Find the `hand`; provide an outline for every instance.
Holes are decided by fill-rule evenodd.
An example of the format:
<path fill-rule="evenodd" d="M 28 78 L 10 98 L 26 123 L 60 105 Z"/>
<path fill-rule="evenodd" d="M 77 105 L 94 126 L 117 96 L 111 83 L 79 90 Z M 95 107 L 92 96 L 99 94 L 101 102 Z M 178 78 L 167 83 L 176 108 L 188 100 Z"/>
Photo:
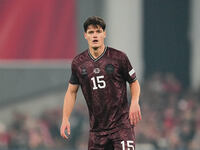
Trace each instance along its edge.
<path fill-rule="evenodd" d="M 135 102 L 131 103 L 129 113 L 129 117 L 131 124 L 132 125 L 136 125 L 142 118 L 141 114 L 140 105 L 137 103 L 133 103 Z"/>
<path fill-rule="evenodd" d="M 63 138 L 68 139 L 70 134 L 70 122 L 67 120 L 63 120 L 60 128 L 60 134 Z M 65 132 L 67 129 L 67 131 L 68 137 Z"/>

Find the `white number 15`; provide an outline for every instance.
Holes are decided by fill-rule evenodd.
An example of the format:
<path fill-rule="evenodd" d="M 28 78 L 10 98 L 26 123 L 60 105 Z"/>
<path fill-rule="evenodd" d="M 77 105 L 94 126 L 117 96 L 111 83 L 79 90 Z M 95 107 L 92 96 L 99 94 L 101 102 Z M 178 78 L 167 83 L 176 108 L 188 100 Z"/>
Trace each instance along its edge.
<path fill-rule="evenodd" d="M 133 141 L 129 140 L 127 142 L 126 140 L 127 143 L 124 142 L 126 141 L 123 141 L 121 142 L 122 146 L 122 150 L 126 150 L 125 148 L 125 144 L 128 144 L 127 145 L 128 149 L 127 150 L 134 150 Z"/>
<path fill-rule="evenodd" d="M 99 88 L 101 89 L 106 87 L 106 82 L 104 80 L 104 76 L 103 75 L 101 76 L 92 77 L 91 79 L 93 82 L 93 90 L 95 90 Z"/>

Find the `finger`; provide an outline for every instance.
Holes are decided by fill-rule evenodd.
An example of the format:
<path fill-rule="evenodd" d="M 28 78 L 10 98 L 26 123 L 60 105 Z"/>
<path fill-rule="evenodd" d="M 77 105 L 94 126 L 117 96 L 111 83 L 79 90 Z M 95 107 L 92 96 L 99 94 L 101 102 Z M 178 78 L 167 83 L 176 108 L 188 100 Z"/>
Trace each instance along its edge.
<path fill-rule="evenodd" d="M 67 127 L 67 134 L 70 135 L 70 127 Z"/>
<path fill-rule="evenodd" d="M 61 132 L 60 133 L 63 138 L 68 139 L 68 137 L 65 133 L 65 128 L 61 127 Z"/>
<path fill-rule="evenodd" d="M 63 138 L 68 139 L 69 138 L 64 132 L 63 137 Z"/>
<path fill-rule="evenodd" d="M 138 122 L 138 118 L 135 112 L 133 118 L 135 127 L 137 123 Z"/>
<path fill-rule="evenodd" d="M 133 117 L 134 123 L 135 126 L 137 123 L 137 115 L 134 115 Z"/>
<path fill-rule="evenodd" d="M 140 111 L 138 112 L 139 120 L 142 120 L 142 116 Z"/>
<path fill-rule="evenodd" d="M 131 125 L 133 125 L 134 124 L 132 115 L 130 114 L 129 113 L 129 117 Z"/>
<path fill-rule="evenodd" d="M 135 113 L 134 117 L 134 121 L 135 125 L 139 122 L 140 118 L 138 114 L 139 113 Z"/>
<path fill-rule="evenodd" d="M 65 138 L 66 136 L 68 140 L 70 136 L 70 135 L 66 129 L 65 132 Z"/>
<path fill-rule="evenodd" d="M 66 139 L 68 139 L 68 136 L 64 133 L 66 132 L 62 131 L 61 136 Z"/>
<path fill-rule="evenodd" d="M 60 130 L 60 134 L 63 138 L 63 135 L 64 131 L 62 126 L 61 126 Z"/>

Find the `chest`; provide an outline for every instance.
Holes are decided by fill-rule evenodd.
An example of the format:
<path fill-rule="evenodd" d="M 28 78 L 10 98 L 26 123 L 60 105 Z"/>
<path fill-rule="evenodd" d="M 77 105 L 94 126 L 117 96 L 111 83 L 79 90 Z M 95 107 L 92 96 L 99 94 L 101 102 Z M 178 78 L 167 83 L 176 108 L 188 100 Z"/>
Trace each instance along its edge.
<path fill-rule="evenodd" d="M 110 80 L 114 79 L 115 80 L 119 80 L 121 78 L 122 74 L 121 75 L 122 69 L 120 68 L 122 68 L 119 61 L 106 58 L 108 59 L 102 59 L 97 61 L 93 61 L 89 60 L 81 64 L 78 68 L 78 75 L 80 80 L 84 81 L 88 80 L 92 80 L 94 78 L 104 78 L 104 80 Z"/>

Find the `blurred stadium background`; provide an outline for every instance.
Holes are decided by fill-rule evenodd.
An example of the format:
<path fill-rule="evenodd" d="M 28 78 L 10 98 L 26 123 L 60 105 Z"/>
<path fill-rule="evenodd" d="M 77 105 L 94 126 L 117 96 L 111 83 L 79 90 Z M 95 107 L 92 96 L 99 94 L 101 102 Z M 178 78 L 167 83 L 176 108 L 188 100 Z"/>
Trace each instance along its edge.
<path fill-rule="evenodd" d="M 83 29 L 82 25 L 87 17 L 97 15 L 103 17 L 107 24 L 107 33 L 106 45 L 125 51 L 135 68 L 142 89 L 140 101 L 142 109 L 143 119 L 137 126 L 136 131 L 136 144 L 137 150 L 200 150 L 200 144 L 200 68 L 200 49 L 200 0 L 168 0 L 164 1 L 156 0 L 102 0 L 100 1 L 94 0 L 0 0 L 0 150 L 49 150 L 53 149 L 82 150 L 87 150 L 88 127 L 89 129 L 86 105 L 81 92 L 79 92 L 76 105 L 71 118 L 71 126 L 72 134 L 68 143 L 59 136 L 63 100 L 70 74 L 70 64 L 73 57 L 87 48 L 87 43 L 83 37 Z"/>

